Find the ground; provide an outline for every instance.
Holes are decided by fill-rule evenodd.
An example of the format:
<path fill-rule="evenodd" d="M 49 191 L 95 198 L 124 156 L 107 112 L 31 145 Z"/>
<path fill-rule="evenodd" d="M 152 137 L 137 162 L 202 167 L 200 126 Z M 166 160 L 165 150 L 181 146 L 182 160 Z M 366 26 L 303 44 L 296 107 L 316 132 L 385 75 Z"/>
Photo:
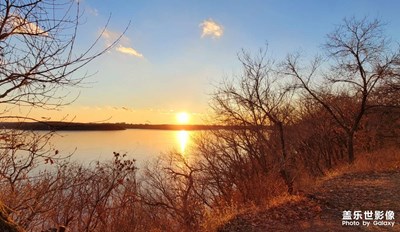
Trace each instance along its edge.
<path fill-rule="evenodd" d="M 267 209 L 249 213 L 245 213 L 237 216 L 221 227 L 217 231 L 224 232 L 233 231 L 248 232 L 281 231 L 306 231 L 331 232 L 346 231 L 400 231 L 400 170 L 395 171 L 377 172 L 367 172 L 344 174 L 323 181 L 312 190 L 281 205 Z M 370 226 L 362 226 L 363 220 L 359 220 L 361 226 L 348 226 L 342 225 L 343 213 L 346 210 L 353 212 L 359 210 L 363 212 L 371 210 L 375 213 L 374 211 L 394 211 L 394 220 L 389 222 L 394 222 L 394 227 L 390 226 L 376 226 L 372 225 L 374 220 L 370 221 Z"/>

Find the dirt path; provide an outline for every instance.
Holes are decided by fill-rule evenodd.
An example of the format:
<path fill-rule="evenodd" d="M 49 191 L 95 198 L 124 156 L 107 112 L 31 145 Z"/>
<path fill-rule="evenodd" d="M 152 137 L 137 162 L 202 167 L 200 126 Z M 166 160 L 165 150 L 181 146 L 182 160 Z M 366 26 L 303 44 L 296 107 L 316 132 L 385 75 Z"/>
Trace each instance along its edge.
<path fill-rule="evenodd" d="M 334 232 L 341 231 L 400 231 L 400 171 L 394 171 L 390 172 L 381 172 L 355 173 L 339 176 L 326 181 L 310 194 L 300 200 L 289 202 L 274 208 L 259 212 L 240 215 L 228 223 L 220 230 L 221 232 L 234 231 L 252 232 L 271 231 L 330 231 Z M 356 220 L 361 224 L 357 226 L 342 225 L 343 213 L 344 210 L 349 211 L 354 215 L 354 211 L 361 211 L 363 220 Z M 394 222 L 394 226 L 388 225 L 373 225 L 375 215 L 375 211 L 383 211 L 384 215 L 387 211 L 394 211 L 394 220 L 385 221 L 385 214 L 383 220 L 377 220 L 378 221 Z M 373 220 L 365 220 L 364 211 L 372 211 Z M 363 221 L 371 223 L 368 227 L 363 225 Z"/>

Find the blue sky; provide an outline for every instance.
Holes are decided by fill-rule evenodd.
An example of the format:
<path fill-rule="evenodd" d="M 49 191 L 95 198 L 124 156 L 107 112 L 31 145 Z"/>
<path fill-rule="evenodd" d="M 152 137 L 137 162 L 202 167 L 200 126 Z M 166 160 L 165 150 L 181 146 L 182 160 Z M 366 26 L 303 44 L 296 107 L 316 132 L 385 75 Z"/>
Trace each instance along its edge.
<path fill-rule="evenodd" d="M 241 70 L 236 55 L 242 48 L 253 52 L 268 43 L 270 54 L 279 60 L 291 52 L 301 51 L 311 56 L 318 52 L 328 33 L 346 17 L 363 17 L 378 18 L 387 23 L 387 33 L 395 41 L 400 41 L 399 32 L 400 18 L 398 12 L 400 1 L 337 0 L 325 1 L 310 0 L 302 1 L 277 0 L 273 1 L 232 0 L 226 1 L 158 1 L 154 0 L 140 1 L 80 0 L 81 7 L 85 10 L 78 38 L 78 48 L 84 48 L 97 37 L 111 14 L 110 22 L 98 48 L 104 47 L 131 23 L 119 44 L 110 51 L 86 67 L 83 71 L 96 74 L 87 80 L 88 84 L 84 88 L 73 90 L 71 98 L 79 93 L 79 98 L 72 104 L 53 114 L 52 119 L 57 120 L 65 115 L 76 116 L 76 121 L 95 121 L 108 119 L 112 122 L 146 123 L 174 123 L 176 112 L 186 111 L 191 114 L 192 123 L 199 123 L 208 111 L 208 102 L 214 87 L 225 77 L 230 77 Z M 39 114 L 47 114 L 38 110 Z"/>

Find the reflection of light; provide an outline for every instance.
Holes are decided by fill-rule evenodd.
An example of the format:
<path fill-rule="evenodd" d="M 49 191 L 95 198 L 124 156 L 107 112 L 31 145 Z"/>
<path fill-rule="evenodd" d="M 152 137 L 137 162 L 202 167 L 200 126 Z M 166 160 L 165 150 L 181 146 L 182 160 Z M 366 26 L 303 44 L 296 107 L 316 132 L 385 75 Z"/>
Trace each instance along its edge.
<path fill-rule="evenodd" d="M 181 150 L 181 153 L 184 154 L 187 143 L 189 139 L 189 132 L 184 130 L 182 130 L 178 132 L 177 136 L 178 142 L 180 146 Z"/>

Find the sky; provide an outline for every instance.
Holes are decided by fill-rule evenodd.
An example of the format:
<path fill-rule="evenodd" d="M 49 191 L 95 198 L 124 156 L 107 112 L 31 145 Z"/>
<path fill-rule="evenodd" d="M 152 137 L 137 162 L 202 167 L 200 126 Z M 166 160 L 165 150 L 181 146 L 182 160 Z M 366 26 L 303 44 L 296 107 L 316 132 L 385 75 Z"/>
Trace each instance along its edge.
<path fill-rule="evenodd" d="M 118 44 L 109 51 L 79 71 L 76 75 L 92 74 L 81 88 L 72 89 L 67 101 L 77 98 L 70 104 L 55 111 L 31 110 L 31 116 L 49 118 L 54 121 L 63 119 L 81 122 L 115 122 L 160 124 L 165 123 L 176 123 L 176 115 L 180 112 L 187 112 L 190 116 L 190 123 L 204 123 L 210 113 L 209 103 L 211 94 L 224 78 L 233 77 L 242 70 L 236 56 L 241 49 L 254 52 L 268 44 L 269 55 L 279 60 L 283 58 L 289 53 L 300 51 L 311 57 L 321 51 L 321 45 L 325 40 L 328 33 L 346 17 L 361 17 L 377 18 L 387 23 L 386 34 L 392 37 L 394 41 L 400 41 L 398 9 L 400 9 L 400 1 L 379 0 L 298 0 L 259 0 L 180 1 L 158 0 L 135 1 L 127 0 L 79 0 L 80 6 L 84 11 L 77 39 L 77 53 L 87 47 L 100 35 L 101 37 L 97 49 L 103 48 L 108 45 L 126 30 Z M 109 23 L 103 32 L 109 18 Z"/>

